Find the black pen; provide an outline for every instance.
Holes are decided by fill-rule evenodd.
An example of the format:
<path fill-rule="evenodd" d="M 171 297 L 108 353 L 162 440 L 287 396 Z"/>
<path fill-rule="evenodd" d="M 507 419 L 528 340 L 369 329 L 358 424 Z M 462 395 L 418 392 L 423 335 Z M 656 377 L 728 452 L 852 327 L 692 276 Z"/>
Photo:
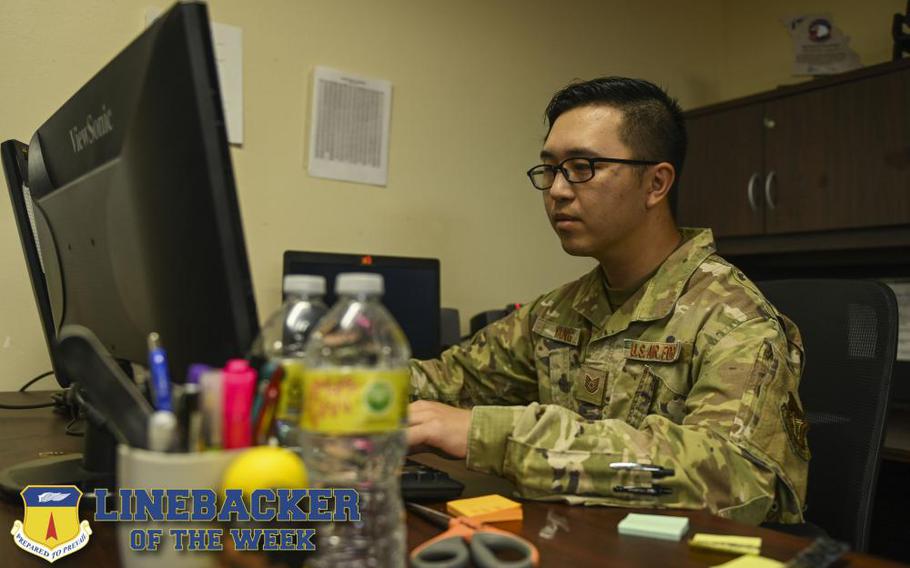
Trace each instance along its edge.
<path fill-rule="evenodd" d="M 650 486 L 625 486 L 619 485 L 614 487 L 612 491 L 619 493 L 625 493 L 641 495 L 656 496 L 669 494 L 673 491 L 671 489 L 657 484 L 653 484 Z"/>
<path fill-rule="evenodd" d="M 183 450 L 189 452 L 197 452 L 202 450 L 204 446 L 202 428 L 203 417 L 200 407 L 201 390 L 200 385 L 200 376 L 211 369 L 207 365 L 194 364 L 190 366 L 184 388 L 184 393 L 181 408 L 180 422 Z"/>
<path fill-rule="evenodd" d="M 675 475 L 675 470 L 651 464 L 642 464 L 634 462 L 616 462 L 609 464 L 611 469 L 622 471 L 638 471 L 649 472 L 655 480 L 667 477 Z"/>

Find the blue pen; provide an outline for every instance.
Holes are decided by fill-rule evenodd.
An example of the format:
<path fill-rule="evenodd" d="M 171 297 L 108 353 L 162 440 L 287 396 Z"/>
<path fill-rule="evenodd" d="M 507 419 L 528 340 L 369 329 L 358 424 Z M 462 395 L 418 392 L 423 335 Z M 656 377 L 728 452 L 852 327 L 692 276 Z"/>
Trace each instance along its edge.
<path fill-rule="evenodd" d="M 148 335 L 149 363 L 151 378 L 152 389 L 154 396 L 154 405 L 157 410 L 173 411 L 172 407 L 168 366 L 166 353 L 160 344 L 160 338 L 158 333 L 153 332 Z"/>

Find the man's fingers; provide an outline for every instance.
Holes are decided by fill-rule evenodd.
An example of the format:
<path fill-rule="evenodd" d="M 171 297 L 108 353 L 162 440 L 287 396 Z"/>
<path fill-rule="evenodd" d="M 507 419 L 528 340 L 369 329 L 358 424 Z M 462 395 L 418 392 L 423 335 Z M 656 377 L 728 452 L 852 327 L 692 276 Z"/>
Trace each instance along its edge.
<path fill-rule="evenodd" d="M 458 457 L 464 457 L 466 453 L 466 447 L 471 415 L 471 411 L 458 408 L 438 402 L 422 401 L 416 401 L 409 405 L 409 412 L 407 438 L 408 446 L 413 449 L 418 446 L 431 446 L 439 449 L 448 454 Z"/>
<path fill-rule="evenodd" d="M 411 410 L 408 414 L 408 421 L 409 425 L 415 425 L 427 422 L 435 416 L 435 412 L 424 410 L 419 410 L 415 411 Z"/>
<path fill-rule="evenodd" d="M 432 401 L 420 400 L 409 403 L 409 410 L 413 411 L 422 410 L 429 408 L 431 408 L 439 403 Z"/>
<path fill-rule="evenodd" d="M 429 436 L 429 429 L 427 424 L 424 423 L 408 427 L 406 433 L 407 444 L 408 448 L 427 444 Z"/>
<path fill-rule="evenodd" d="M 410 425 L 413 425 L 425 422 L 438 415 L 440 404 L 438 403 L 427 401 L 415 401 L 408 406 L 408 420 Z"/>

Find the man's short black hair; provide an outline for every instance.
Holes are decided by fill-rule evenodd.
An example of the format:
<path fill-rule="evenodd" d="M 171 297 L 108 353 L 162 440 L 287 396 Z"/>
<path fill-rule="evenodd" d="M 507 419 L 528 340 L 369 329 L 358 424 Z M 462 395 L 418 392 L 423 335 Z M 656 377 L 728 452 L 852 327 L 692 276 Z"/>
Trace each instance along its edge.
<path fill-rule="evenodd" d="M 632 159 L 668 162 L 674 166 L 676 173 L 675 188 L 681 174 L 687 147 L 687 135 L 682 111 L 677 101 L 669 96 L 663 89 L 645 80 L 611 76 L 570 83 L 554 95 L 547 107 L 548 133 L 559 116 L 565 112 L 578 107 L 596 105 L 604 105 L 616 108 L 622 112 L 623 120 L 619 134 L 620 140 L 633 151 Z M 675 203 L 676 191 L 671 191 L 671 208 Z"/>

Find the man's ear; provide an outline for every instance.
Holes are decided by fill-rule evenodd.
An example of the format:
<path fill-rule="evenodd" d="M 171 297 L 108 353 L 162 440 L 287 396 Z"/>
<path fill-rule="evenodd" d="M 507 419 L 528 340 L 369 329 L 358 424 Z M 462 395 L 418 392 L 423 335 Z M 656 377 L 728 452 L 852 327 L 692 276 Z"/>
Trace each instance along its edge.
<path fill-rule="evenodd" d="M 653 169 L 647 177 L 647 186 L 646 207 L 650 209 L 667 199 L 670 190 L 673 185 L 676 176 L 674 166 L 667 162 L 663 162 L 651 167 Z"/>

